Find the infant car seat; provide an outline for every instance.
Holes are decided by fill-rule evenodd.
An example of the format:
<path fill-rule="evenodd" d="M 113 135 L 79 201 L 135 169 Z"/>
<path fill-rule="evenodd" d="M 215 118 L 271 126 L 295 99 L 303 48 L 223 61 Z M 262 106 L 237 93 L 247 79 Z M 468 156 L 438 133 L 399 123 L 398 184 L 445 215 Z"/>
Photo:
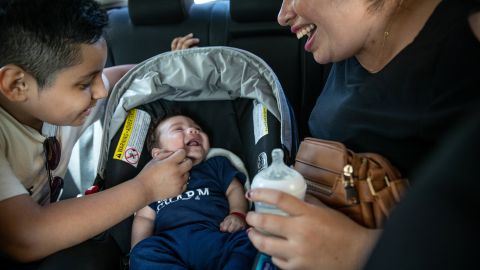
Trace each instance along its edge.
<path fill-rule="evenodd" d="M 111 187 L 134 177 L 151 158 L 150 154 L 147 150 L 145 140 L 152 119 L 162 118 L 172 107 L 179 107 L 201 125 L 209 136 L 211 147 L 227 149 L 237 155 L 244 163 L 250 179 L 271 162 L 271 151 L 275 148 L 282 148 L 285 154 L 286 164 L 292 164 L 298 144 L 297 132 L 292 112 L 277 78 L 270 67 L 260 58 L 246 51 L 228 47 L 203 47 L 164 53 L 153 57 L 137 65 L 124 76 L 115 86 L 110 95 L 106 109 L 103 138 L 97 178 L 95 184 L 103 189 Z M 126 254 L 130 248 L 130 236 L 132 216 L 110 230 L 111 234 Z"/>

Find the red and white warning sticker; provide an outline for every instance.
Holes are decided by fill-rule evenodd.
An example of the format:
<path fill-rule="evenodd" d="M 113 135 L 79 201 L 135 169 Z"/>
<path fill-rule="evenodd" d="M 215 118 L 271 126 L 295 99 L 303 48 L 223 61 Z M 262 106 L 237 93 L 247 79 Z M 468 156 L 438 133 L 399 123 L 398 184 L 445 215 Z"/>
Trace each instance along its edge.
<path fill-rule="evenodd" d="M 125 161 L 129 162 L 128 163 L 133 165 L 138 164 L 138 162 L 140 158 L 140 154 L 138 150 L 134 148 L 128 148 L 125 152 Z"/>

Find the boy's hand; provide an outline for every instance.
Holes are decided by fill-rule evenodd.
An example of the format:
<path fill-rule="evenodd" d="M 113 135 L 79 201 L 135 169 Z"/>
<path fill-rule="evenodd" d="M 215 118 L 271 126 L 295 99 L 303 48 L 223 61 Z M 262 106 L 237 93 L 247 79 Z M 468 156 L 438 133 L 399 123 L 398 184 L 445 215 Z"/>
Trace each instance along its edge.
<path fill-rule="evenodd" d="M 154 149 L 156 150 L 152 150 L 152 157 L 157 160 L 163 160 L 167 158 L 173 154 L 175 152 L 164 149 Z"/>
<path fill-rule="evenodd" d="M 232 214 L 231 214 L 226 217 L 220 225 L 220 231 L 224 232 L 228 232 L 230 233 L 238 231 L 245 228 L 246 227 L 246 223 L 245 219 L 239 216 Z"/>
<path fill-rule="evenodd" d="M 172 51 L 177 50 L 187 49 L 193 47 L 197 45 L 200 41 L 198 38 L 193 38 L 193 33 L 191 33 L 182 37 L 177 37 L 173 39 L 171 45 L 171 49 Z"/>
<path fill-rule="evenodd" d="M 192 166 L 191 160 L 186 157 L 186 152 L 182 149 L 176 151 L 168 157 L 162 160 L 160 160 L 154 157 L 142 170 L 135 179 L 141 182 L 144 187 L 145 197 L 147 201 L 145 205 L 157 200 L 164 199 L 176 196 L 186 190 L 186 183 L 190 174 L 188 173 Z"/>

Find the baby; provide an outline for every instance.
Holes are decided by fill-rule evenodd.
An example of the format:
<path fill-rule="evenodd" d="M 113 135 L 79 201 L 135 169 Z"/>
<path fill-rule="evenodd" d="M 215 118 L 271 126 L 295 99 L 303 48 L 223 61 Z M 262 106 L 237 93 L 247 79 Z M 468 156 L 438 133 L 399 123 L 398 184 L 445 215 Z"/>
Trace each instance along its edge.
<path fill-rule="evenodd" d="M 185 192 L 175 197 L 152 203 L 137 212 L 134 219 L 132 231 L 132 249 L 130 255 L 130 269 L 251 269 L 257 251 L 250 242 L 245 231 L 246 224 L 245 215 L 248 209 L 248 203 L 244 196 L 244 187 L 245 175 L 238 171 L 225 157 L 217 156 L 205 160 L 210 147 L 208 135 L 190 118 L 183 115 L 173 115 L 161 120 L 150 133 L 148 145 L 152 156 L 161 159 L 178 149 L 185 149 L 187 158 L 191 159 L 193 164 Z"/>

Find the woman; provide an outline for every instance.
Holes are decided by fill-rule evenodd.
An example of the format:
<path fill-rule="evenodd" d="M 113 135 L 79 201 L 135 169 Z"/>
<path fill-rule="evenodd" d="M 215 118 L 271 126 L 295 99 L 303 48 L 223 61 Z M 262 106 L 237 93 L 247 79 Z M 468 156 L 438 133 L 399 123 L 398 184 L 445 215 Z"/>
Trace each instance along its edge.
<path fill-rule="evenodd" d="M 313 110 L 309 122 L 311 134 L 318 138 L 340 141 L 355 151 L 377 152 L 385 156 L 408 177 L 415 188 L 415 172 L 432 151 L 442 145 L 442 137 L 474 108 L 473 103 L 480 100 L 478 72 L 477 64 L 480 59 L 480 23 L 479 4 L 472 1 L 402 0 L 284 0 L 277 19 L 281 25 L 288 26 L 300 38 L 307 35 L 305 50 L 310 51 L 319 64 L 334 62 L 328 81 Z M 246 196 L 252 201 L 260 201 L 272 204 L 289 213 L 288 217 L 266 215 L 250 212 L 246 221 L 254 228 L 249 231 L 250 240 L 259 250 L 272 256 L 272 261 L 282 269 L 357 269 L 363 266 L 381 231 L 367 229 L 358 225 L 342 214 L 310 199 L 306 203 L 284 193 L 260 189 L 250 191 Z M 262 235 L 257 229 L 265 230 L 278 237 Z"/>

